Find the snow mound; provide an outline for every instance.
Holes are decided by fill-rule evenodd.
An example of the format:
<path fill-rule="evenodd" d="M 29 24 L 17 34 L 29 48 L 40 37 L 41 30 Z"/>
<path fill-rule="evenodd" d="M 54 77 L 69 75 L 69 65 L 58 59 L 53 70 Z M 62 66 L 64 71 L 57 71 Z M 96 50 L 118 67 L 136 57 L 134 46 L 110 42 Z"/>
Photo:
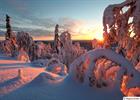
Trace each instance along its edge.
<path fill-rule="evenodd" d="M 58 84 L 58 83 L 63 81 L 65 79 L 67 75 L 60 75 L 50 72 L 49 72 L 45 71 L 47 72 L 43 72 L 34 79 L 29 85 L 33 86 L 36 85 L 36 86 L 40 85 L 44 85 L 56 83 Z"/>
<path fill-rule="evenodd" d="M 46 69 L 47 71 L 55 73 L 61 75 L 66 75 L 67 73 L 67 69 L 66 65 L 65 65 L 61 63 L 57 64 L 54 64 L 50 66 L 49 65 Z"/>
<path fill-rule="evenodd" d="M 66 75 L 67 73 L 67 69 L 66 65 L 60 62 L 59 59 L 53 58 L 49 60 L 47 64 L 46 70 L 53 73 L 61 75 Z"/>

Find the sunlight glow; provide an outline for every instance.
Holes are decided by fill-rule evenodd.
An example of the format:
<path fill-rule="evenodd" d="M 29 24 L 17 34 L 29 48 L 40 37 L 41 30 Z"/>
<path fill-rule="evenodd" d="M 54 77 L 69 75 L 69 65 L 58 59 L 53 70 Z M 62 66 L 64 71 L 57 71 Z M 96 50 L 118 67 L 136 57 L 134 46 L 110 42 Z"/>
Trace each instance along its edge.
<path fill-rule="evenodd" d="M 78 27 L 74 27 L 75 32 L 73 33 L 74 32 L 70 32 L 72 36 L 72 40 L 91 40 L 96 39 L 102 42 L 103 42 L 104 38 L 103 37 L 103 33 L 102 29 L 103 29 L 101 25 L 95 25 L 92 23 L 90 24 L 80 24 L 76 26 Z M 53 36 L 42 36 L 36 37 L 38 36 L 34 37 L 36 36 L 32 37 L 35 39 L 33 40 L 53 40 L 54 39 Z"/>
<path fill-rule="evenodd" d="M 103 41 L 104 40 L 103 35 L 102 27 L 99 25 L 95 26 L 91 25 L 87 25 L 83 26 L 80 33 L 83 35 L 83 39 L 88 38 L 90 40 L 96 39 L 100 41 Z"/>

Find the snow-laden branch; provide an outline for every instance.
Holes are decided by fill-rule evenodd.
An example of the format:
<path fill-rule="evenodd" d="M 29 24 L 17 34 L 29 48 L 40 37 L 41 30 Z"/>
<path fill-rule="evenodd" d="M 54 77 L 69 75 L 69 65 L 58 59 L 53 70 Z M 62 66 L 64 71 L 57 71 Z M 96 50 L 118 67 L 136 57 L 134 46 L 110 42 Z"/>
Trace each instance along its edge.
<path fill-rule="evenodd" d="M 97 49 L 90 51 L 81 56 L 74 61 L 70 66 L 70 76 L 68 77 L 73 78 L 75 75 L 75 71 L 77 70 L 78 66 L 79 68 L 83 66 L 80 66 L 82 62 L 83 63 L 87 60 L 85 59 L 89 59 L 89 61 L 90 63 L 86 65 L 87 67 L 85 68 L 87 68 L 85 72 L 84 82 L 85 84 L 89 84 L 89 78 L 91 75 L 93 71 L 95 66 L 95 62 L 98 58 L 103 57 L 105 57 L 110 60 L 120 65 L 121 68 L 118 73 L 117 81 L 119 81 L 120 82 L 122 77 L 124 74 L 124 73 L 128 75 L 128 76 L 132 76 L 133 74 L 133 76 L 132 80 L 128 82 L 128 86 L 139 86 L 140 84 L 140 73 L 136 70 L 135 70 L 133 65 L 127 60 L 124 57 L 109 49 Z"/>

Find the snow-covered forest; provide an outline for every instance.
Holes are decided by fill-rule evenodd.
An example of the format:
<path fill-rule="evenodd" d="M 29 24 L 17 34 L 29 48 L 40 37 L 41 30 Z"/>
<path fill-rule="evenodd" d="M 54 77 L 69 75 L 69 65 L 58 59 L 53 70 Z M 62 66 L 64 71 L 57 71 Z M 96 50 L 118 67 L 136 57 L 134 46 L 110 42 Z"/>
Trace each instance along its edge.
<path fill-rule="evenodd" d="M 65 100 L 89 100 L 93 99 L 98 100 L 122 100 L 124 96 L 140 96 L 140 16 L 140 0 L 127 0 L 119 4 L 112 4 L 106 7 L 103 14 L 103 32 L 104 39 L 102 43 L 98 40 L 94 39 L 92 42 L 92 49 L 88 50 L 82 46 L 78 42 L 74 43 L 71 37 L 71 33 L 68 31 L 64 31 L 59 36 L 59 25 L 54 26 L 54 38 L 53 45 L 40 42 L 35 42 L 30 34 L 26 32 L 13 33 L 10 22 L 10 16 L 6 14 L 6 27 L 7 31 L 5 34 L 5 40 L 0 42 L 0 100 Z"/>

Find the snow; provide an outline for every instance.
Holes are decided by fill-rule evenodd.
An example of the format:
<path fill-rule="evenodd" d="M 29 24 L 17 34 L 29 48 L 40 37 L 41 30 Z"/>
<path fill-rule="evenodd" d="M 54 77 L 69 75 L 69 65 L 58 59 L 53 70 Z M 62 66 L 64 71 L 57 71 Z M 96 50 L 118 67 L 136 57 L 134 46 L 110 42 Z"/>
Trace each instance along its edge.
<path fill-rule="evenodd" d="M 94 68 L 96 59 L 97 59 L 103 56 L 115 62 L 121 66 L 121 69 L 118 74 L 117 80 L 120 81 L 122 80 L 120 80 L 124 74 L 125 71 L 127 71 L 127 74 L 129 77 L 132 73 L 134 75 L 133 79 L 128 82 L 128 87 L 131 87 L 140 86 L 140 73 L 136 70 L 135 69 L 133 65 L 127 60 L 122 56 L 113 51 L 109 49 L 96 49 L 91 51 L 90 51 L 86 53 L 74 61 L 70 66 L 70 76 L 71 78 L 75 78 L 75 72 L 77 67 L 81 67 L 80 64 L 86 60 L 88 57 L 90 60 L 90 64 L 87 65 L 87 69 L 85 73 L 86 73 L 85 76 L 84 82 L 87 86 L 89 83 L 89 78 L 91 75 Z M 119 81 L 118 83 L 120 83 Z"/>
<path fill-rule="evenodd" d="M 51 78 L 47 79 L 43 78 L 45 76 L 43 72 L 42 74 L 37 77 L 37 78 L 27 85 L 22 88 L 21 88 L 14 92 L 3 97 L 2 100 L 10 100 L 8 99 L 12 98 L 12 100 L 46 100 L 86 100 L 86 99 L 90 100 L 92 98 L 96 98 L 98 100 L 121 100 L 122 98 L 122 94 L 113 90 L 109 89 L 99 89 L 95 88 L 85 87 L 84 86 L 79 84 L 79 83 L 72 82 L 67 78 L 63 81 L 57 82 L 57 85 L 55 82 L 50 84 L 48 83 L 51 83 L 47 81 Z M 116 97 L 117 98 L 113 99 L 115 95 Z M 57 80 L 52 80 L 55 81 Z"/>
<path fill-rule="evenodd" d="M 23 47 L 19 52 L 18 57 L 17 55 L 17 60 L 28 62 L 30 62 L 29 56 L 28 55 L 23 49 Z"/>
<path fill-rule="evenodd" d="M 66 65 L 62 64 L 63 63 L 59 63 L 57 64 L 53 64 L 47 67 L 46 70 L 46 71 L 55 73 L 59 75 L 66 75 L 67 73 L 67 69 Z"/>
<path fill-rule="evenodd" d="M 123 96 L 122 92 L 120 91 L 120 83 L 118 82 L 115 84 L 119 84 L 113 87 L 102 87 L 104 88 L 91 87 L 86 84 L 90 84 L 87 77 L 91 74 L 90 70 L 94 68 L 94 61 L 98 58 L 102 56 L 104 56 L 113 61 L 119 64 L 120 64 L 121 68 L 126 68 L 127 72 L 128 70 L 128 75 L 132 73 L 133 71 L 136 72 L 136 71 L 130 62 L 126 60 L 123 56 L 119 55 L 111 50 L 107 49 L 96 49 L 86 53 L 78 58 L 70 65 L 69 74 L 60 74 L 65 71 L 65 65 L 60 63 L 61 62 L 57 62 L 53 65 L 51 62 L 55 60 L 50 60 L 49 64 L 47 64 L 46 68 L 33 67 L 32 64 L 26 63 L 27 62 L 18 61 L 14 59 L 10 59 L 6 57 L 2 57 L 2 59 L 4 58 L 5 62 L 2 63 L 1 56 L 0 59 L 1 64 L 5 64 L 5 63 L 9 64 L 14 63 L 15 65 L 18 64 L 21 66 L 15 67 L 9 65 L 7 66 L 3 65 L 3 66 L 4 67 L 0 68 L 0 73 L 2 77 L 0 77 L 0 93 L 4 96 L 0 96 L 0 100 L 11 100 L 12 97 L 12 100 L 72 100 L 83 100 L 87 99 L 89 100 L 92 98 L 98 100 L 120 100 L 124 97 Z M 87 67 L 85 80 L 86 86 L 85 84 L 81 84 L 74 79 L 75 70 L 76 68 L 81 62 L 84 62 L 84 66 Z M 53 69 L 58 67 L 56 66 L 60 66 L 60 73 L 57 73 L 57 71 Z M 23 77 L 19 78 L 18 74 L 19 68 L 22 72 L 21 73 Z M 134 89 L 130 91 L 138 90 L 138 88 Z M 136 81 L 133 80 L 135 84 Z M 109 61 L 108 63 L 105 63 L 108 65 Z M 8 69 L 9 67 L 10 66 L 10 69 Z"/>
<path fill-rule="evenodd" d="M 39 42 L 35 43 L 29 33 L 24 32 L 20 32 L 15 36 L 5 40 L 0 43 L 0 51 L 7 55 L 0 54 L 0 100 L 72 100 L 89 100 L 93 99 L 100 100 L 122 100 L 124 95 L 127 96 L 140 96 L 140 50 L 139 46 L 140 22 L 140 0 L 126 0 L 119 4 L 112 4 L 108 6 L 105 10 L 103 15 L 104 37 L 104 41 L 93 40 L 92 43 L 94 50 L 87 51 L 86 49 L 82 48 L 78 42 L 74 44 L 72 43 L 71 34 L 67 31 L 62 32 L 59 38 L 58 33 L 58 27 L 55 28 L 55 32 L 58 36 L 57 38 L 58 42 L 53 45 L 57 48 L 57 50 L 53 49 L 50 44 L 44 44 L 43 42 Z M 131 38 L 129 35 L 133 32 L 135 35 Z M 131 23 L 129 23 L 129 18 L 133 18 Z M 129 33 L 131 26 L 133 31 Z M 125 7 L 129 8 L 124 12 Z M 7 32 L 11 29 L 7 27 Z M 12 32 L 8 33 L 12 35 Z M 12 58 L 12 56 L 15 57 L 17 58 Z"/>
<path fill-rule="evenodd" d="M 135 67 L 140 73 L 140 61 Z"/>
<path fill-rule="evenodd" d="M 14 91 L 15 90 L 23 86 L 31 81 L 37 76 L 38 76 L 39 73 L 44 71 L 44 69 L 40 68 L 33 68 L 30 64 L 25 62 L 26 61 L 17 61 L 16 59 L 9 57 L 3 56 L 5 55 L 0 55 L 0 96 L 7 94 Z M 21 76 L 23 77 L 19 77 L 18 73 L 20 68 L 21 72 Z"/>

